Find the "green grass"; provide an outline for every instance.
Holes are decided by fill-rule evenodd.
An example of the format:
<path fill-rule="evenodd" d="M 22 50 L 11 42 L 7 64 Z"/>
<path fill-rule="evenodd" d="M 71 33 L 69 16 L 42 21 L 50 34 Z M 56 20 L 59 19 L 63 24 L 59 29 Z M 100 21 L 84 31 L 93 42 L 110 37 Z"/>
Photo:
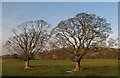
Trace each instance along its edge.
<path fill-rule="evenodd" d="M 24 61 L 20 60 L 3 60 L 2 63 L 2 75 L 5 76 L 118 76 L 118 60 L 110 59 L 83 59 L 81 63 L 84 70 L 78 72 L 72 73 L 68 73 L 64 71 L 66 71 L 74 69 L 75 65 L 71 60 L 32 60 L 31 59 L 30 64 L 32 67 L 31 69 L 24 69 Z"/>

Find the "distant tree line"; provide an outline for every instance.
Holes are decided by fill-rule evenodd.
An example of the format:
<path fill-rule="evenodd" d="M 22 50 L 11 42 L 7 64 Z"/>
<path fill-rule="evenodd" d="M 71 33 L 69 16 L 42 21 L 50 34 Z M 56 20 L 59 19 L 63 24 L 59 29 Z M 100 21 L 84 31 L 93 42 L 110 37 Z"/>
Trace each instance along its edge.
<path fill-rule="evenodd" d="M 53 50 L 48 52 L 39 53 L 35 54 L 36 55 L 32 58 L 30 59 L 33 60 L 71 60 L 75 57 L 73 55 L 69 53 L 62 49 L 55 49 L 57 50 Z M 112 48 L 103 48 L 105 49 L 101 49 L 100 51 L 93 53 L 88 53 L 85 57 L 84 55 L 83 59 L 120 59 L 118 56 L 119 56 L 118 53 L 118 49 Z M 3 59 L 21 59 L 22 61 L 23 57 L 17 54 L 13 54 L 9 55 L 10 54 L 2 56 Z M 56 55 L 56 59 L 52 59 L 55 58 L 52 56 Z"/>

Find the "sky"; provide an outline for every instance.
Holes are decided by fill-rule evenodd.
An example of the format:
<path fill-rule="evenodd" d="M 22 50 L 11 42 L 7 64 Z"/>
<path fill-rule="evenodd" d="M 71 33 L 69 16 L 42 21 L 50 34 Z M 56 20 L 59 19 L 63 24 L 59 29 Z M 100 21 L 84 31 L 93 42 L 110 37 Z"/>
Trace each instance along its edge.
<path fill-rule="evenodd" d="M 24 22 L 32 20 L 36 20 L 40 19 L 44 20 L 50 24 L 54 27 L 60 22 L 60 21 L 65 20 L 69 18 L 75 17 L 76 14 L 83 12 L 94 14 L 101 17 L 106 18 L 108 23 L 111 23 L 111 27 L 113 32 L 114 33 L 110 35 L 110 37 L 115 38 L 119 37 L 118 36 L 118 3 L 116 2 L 3 2 L 2 5 L 2 43 L 4 44 L 7 40 L 9 37 L 13 36 L 12 29 L 18 27 L 16 26 Z M 5 52 L 2 54 L 6 54 Z"/>

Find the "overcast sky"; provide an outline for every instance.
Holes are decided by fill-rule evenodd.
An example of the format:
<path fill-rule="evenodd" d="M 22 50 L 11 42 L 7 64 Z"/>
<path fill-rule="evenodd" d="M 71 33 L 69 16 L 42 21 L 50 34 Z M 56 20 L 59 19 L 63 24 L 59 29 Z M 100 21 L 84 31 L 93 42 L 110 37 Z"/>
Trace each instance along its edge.
<path fill-rule="evenodd" d="M 3 2 L 2 7 L 2 25 L 2 31 L 3 35 L 2 39 L 3 44 L 5 43 L 7 39 L 13 35 L 11 31 L 12 31 L 13 28 L 16 28 L 16 26 L 26 21 L 35 20 L 41 19 L 46 21 L 53 26 L 56 26 L 60 21 L 68 19 L 73 17 L 77 14 L 83 12 L 94 14 L 96 14 L 96 15 L 107 19 L 107 22 L 111 23 L 111 27 L 113 32 L 114 33 L 110 35 L 110 37 L 115 38 L 119 37 L 118 36 L 118 3 L 116 2 L 70 2 L 57 2 L 59 3 L 53 2 L 20 2 Z M 3 54 L 6 54 L 6 52 L 3 52 Z"/>

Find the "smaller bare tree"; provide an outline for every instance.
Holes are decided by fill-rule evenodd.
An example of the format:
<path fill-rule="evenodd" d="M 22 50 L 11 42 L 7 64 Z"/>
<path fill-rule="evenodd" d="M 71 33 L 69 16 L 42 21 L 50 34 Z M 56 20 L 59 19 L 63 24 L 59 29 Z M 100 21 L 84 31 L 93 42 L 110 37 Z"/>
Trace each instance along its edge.
<path fill-rule="evenodd" d="M 109 46 L 111 48 L 116 46 L 117 48 L 118 44 L 118 38 L 114 39 L 115 38 L 109 38 L 108 42 L 107 40 L 108 44 L 108 48 Z"/>
<path fill-rule="evenodd" d="M 50 26 L 51 25 L 46 22 L 42 20 L 38 20 L 36 21 L 31 21 L 25 22 L 17 26 L 18 27 L 17 32 L 15 29 L 13 30 L 14 36 L 10 38 L 9 39 L 4 46 L 4 48 L 5 46 L 7 50 L 8 48 L 10 52 L 13 52 L 18 54 L 24 57 L 25 64 L 25 68 L 30 68 L 29 61 L 35 54 L 39 52 L 44 52 L 42 51 L 46 50 L 46 46 L 47 42 L 49 39 L 49 34 L 48 29 Z"/>
<path fill-rule="evenodd" d="M 108 38 L 107 40 L 97 41 L 99 42 L 95 42 L 91 45 L 93 45 L 99 48 L 99 49 L 102 48 L 112 48 L 116 47 L 117 49 L 118 43 L 118 38 L 114 39 L 115 38 Z"/>

